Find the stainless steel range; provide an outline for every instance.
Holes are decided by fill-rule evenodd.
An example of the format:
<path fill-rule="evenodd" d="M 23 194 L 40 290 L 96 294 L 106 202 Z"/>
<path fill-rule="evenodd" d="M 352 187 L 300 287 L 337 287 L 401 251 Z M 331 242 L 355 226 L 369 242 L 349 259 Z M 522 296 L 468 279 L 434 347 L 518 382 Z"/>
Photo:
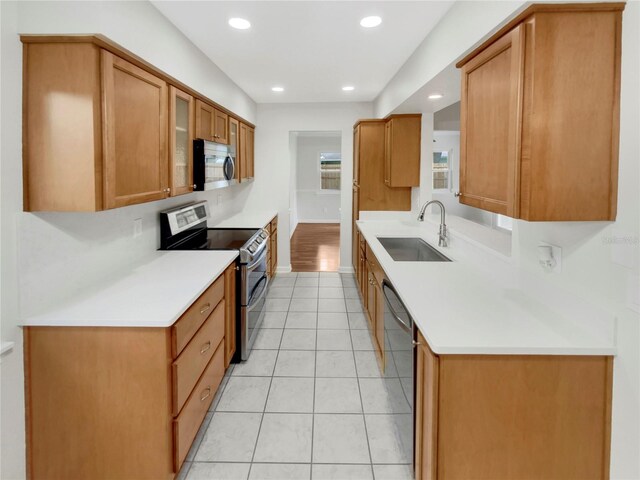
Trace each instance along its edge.
<path fill-rule="evenodd" d="M 227 229 L 207 228 L 207 219 L 210 215 L 207 201 L 202 201 L 160 212 L 161 236 L 161 250 L 212 250 L 231 249 L 239 251 L 237 266 L 238 273 L 237 278 L 237 333 L 238 331 L 236 355 L 232 361 L 247 360 L 265 312 L 265 298 L 269 283 L 267 272 L 267 260 L 269 244 L 269 234 L 263 229 Z"/>

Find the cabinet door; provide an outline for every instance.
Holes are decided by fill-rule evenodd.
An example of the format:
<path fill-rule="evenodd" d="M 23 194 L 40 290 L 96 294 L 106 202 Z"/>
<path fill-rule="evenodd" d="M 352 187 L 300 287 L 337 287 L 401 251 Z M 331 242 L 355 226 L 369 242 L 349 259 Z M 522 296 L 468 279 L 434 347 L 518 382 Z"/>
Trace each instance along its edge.
<path fill-rule="evenodd" d="M 168 179 L 169 168 L 168 163 L 167 134 L 168 130 L 167 85 L 163 80 L 108 52 L 102 50 L 103 97 L 104 101 L 103 122 L 103 140 L 105 152 L 105 187 L 104 191 L 106 208 L 114 208 L 166 198 L 169 192 Z"/>
<path fill-rule="evenodd" d="M 415 480 L 433 480 L 437 478 L 437 447 L 438 411 L 439 359 L 432 353 L 422 335 L 418 331 L 418 337 L 416 373 L 415 420 Z"/>
<path fill-rule="evenodd" d="M 236 350 L 236 266 L 233 262 L 225 271 L 224 277 L 225 287 L 225 337 L 224 341 L 225 349 L 225 368 L 228 367 Z"/>
<path fill-rule="evenodd" d="M 193 160 L 193 149 L 195 104 L 194 97 L 170 85 L 169 90 L 170 95 L 169 102 L 169 120 L 170 124 L 169 131 L 170 173 L 171 196 L 185 194 L 193 191 L 193 174 L 192 170 Z"/>
<path fill-rule="evenodd" d="M 202 139 L 210 141 L 214 141 L 215 115 L 215 111 L 214 107 L 199 100 L 196 100 L 196 115 L 195 120 L 196 138 Z"/>
<path fill-rule="evenodd" d="M 255 173 L 254 172 L 254 129 L 248 126 L 246 138 L 247 142 L 246 154 L 247 158 L 246 162 L 247 166 L 247 178 L 254 178 Z"/>
<path fill-rule="evenodd" d="M 215 108 L 214 113 L 214 131 L 213 135 L 214 141 L 219 143 L 228 144 L 229 142 L 229 128 L 228 126 L 229 118 L 227 114 Z"/>
<path fill-rule="evenodd" d="M 354 185 L 352 188 L 352 262 L 355 269 L 358 262 L 359 257 L 358 253 L 359 243 L 359 232 L 356 223 L 358 219 L 358 214 L 359 194 L 358 187 Z"/>
<path fill-rule="evenodd" d="M 376 298 L 375 303 L 375 315 L 376 319 L 375 324 L 375 329 L 373 337 L 374 345 L 378 352 L 381 363 L 380 363 L 382 371 L 384 372 L 385 360 L 385 345 L 384 314 L 385 307 L 383 294 L 382 291 L 381 286 L 374 277 L 374 286 Z"/>
<path fill-rule="evenodd" d="M 248 179 L 247 170 L 248 169 L 247 162 L 247 146 L 248 126 L 243 123 L 240 123 L 239 138 L 238 158 L 237 162 L 236 162 L 239 168 L 239 177 L 240 181 Z"/>
<path fill-rule="evenodd" d="M 522 106 L 521 102 L 524 66 L 524 52 L 523 29 L 519 25 L 462 67 L 461 130 L 460 186 L 460 202 L 478 208 L 513 217 L 518 215 L 518 194 L 520 129 Z"/>
<path fill-rule="evenodd" d="M 239 136 L 240 134 L 239 121 L 233 117 L 229 117 L 229 145 L 232 152 L 235 162 L 235 170 L 234 177 L 238 182 L 240 179 L 239 152 Z"/>
<path fill-rule="evenodd" d="M 393 136 L 392 135 L 392 120 L 385 122 L 385 135 L 384 158 L 384 183 L 389 187 L 391 183 L 391 157 Z"/>
<path fill-rule="evenodd" d="M 376 325 L 376 308 L 377 298 L 375 284 L 375 278 L 370 264 L 367 262 L 367 287 L 366 308 L 367 312 L 368 312 L 372 329 L 372 334 L 374 334 Z"/>

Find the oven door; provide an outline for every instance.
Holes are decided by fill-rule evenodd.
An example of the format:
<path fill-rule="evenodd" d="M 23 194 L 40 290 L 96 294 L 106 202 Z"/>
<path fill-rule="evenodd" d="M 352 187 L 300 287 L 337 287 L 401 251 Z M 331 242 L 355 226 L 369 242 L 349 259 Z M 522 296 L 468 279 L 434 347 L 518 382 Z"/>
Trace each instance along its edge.
<path fill-rule="evenodd" d="M 265 311 L 266 295 L 269 283 L 267 272 L 267 256 L 268 248 L 265 248 L 260 256 L 250 264 L 241 266 L 242 280 L 241 305 L 241 359 L 244 360 L 248 359 L 250 351 L 254 342 L 263 319 Z"/>

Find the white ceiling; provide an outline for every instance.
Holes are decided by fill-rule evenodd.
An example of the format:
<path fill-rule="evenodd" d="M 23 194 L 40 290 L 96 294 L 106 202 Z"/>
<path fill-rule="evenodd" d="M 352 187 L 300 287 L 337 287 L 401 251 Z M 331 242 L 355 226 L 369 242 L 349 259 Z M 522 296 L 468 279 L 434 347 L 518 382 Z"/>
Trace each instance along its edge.
<path fill-rule="evenodd" d="M 257 103 L 368 101 L 374 100 L 384 87 L 451 6 L 453 1 L 263 1 L 166 1 L 152 0 L 154 5 Z M 378 14 L 384 20 L 378 28 L 366 29 L 358 25 L 362 17 Z M 228 25 L 228 18 L 239 17 L 248 19 L 252 25 L 249 30 L 235 30 Z M 353 85 L 356 89 L 350 93 L 340 90 L 343 85 Z M 285 91 L 280 93 L 271 92 L 271 86 L 284 86 Z"/>

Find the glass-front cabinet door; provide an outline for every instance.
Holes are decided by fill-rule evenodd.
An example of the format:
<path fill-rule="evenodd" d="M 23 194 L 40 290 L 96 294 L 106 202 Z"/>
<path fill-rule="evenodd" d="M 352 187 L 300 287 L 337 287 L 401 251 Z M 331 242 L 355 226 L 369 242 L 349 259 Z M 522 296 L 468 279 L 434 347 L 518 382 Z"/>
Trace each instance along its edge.
<path fill-rule="evenodd" d="M 229 131 L 228 129 L 229 137 L 229 152 L 232 157 L 234 161 L 235 167 L 235 173 L 234 177 L 238 182 L 240 179 L 239 148 L 239 121 L 232 117 L 229 117 Z"/>
<path fill-rule="evenodd" d="M 193 177 L 192 166 L 194 131 L 194 97 L 170 85 L 170 158 L 171 196 L 185 194 L 193 191 Z"/>

